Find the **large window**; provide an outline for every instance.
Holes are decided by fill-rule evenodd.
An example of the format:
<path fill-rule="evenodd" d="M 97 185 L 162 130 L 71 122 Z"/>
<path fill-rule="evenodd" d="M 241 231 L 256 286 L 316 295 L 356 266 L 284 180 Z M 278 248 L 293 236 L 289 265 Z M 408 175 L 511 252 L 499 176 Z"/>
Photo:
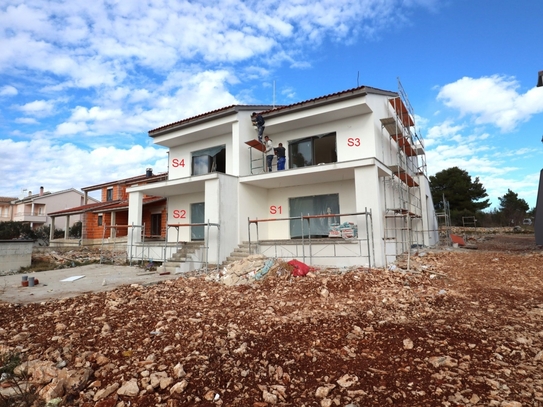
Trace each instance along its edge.
<path fill-rule="evenodd" d="M 219 146 L 198 151 L 192 152 L 192 175 L 199 175 L 217 172 L 226 173 L 226 154 L 225 145 L 221 146 Z"/>
<path fill-rule="evenodd" d="M 326 215 L 339 213 L 339 194 L 322 195 L 292 198 L 289 199 L 289 209 L 290 217 L 297 217 L 309 215 Z M 310 232 L 312 237 L 328 237 L 331 224 L 339 221 L 334 217 L 329 217 L 325 218 L 313 218 L 310 220 L 305 219 L 303 223 L 303 233 L 304 237 L 308 237 Z M 290 221 L 290 232 L 291 238 L 302 238 L 302 227 L 300 219 L 294 219 Z"/>
<path fill-rule="evenodd" d="M 336 137 L 336 133 L 334 132 L 292 141 L 289 144 L 289 164 L 290 168 L 296 168 L 327 163 L 337 162 Z"/>
<path fill-rule="evenodd" d="M 108 188 L 106 192 L 106 201 L 108 201 L 108 202 L 113 200 L 113 188 Z"/>

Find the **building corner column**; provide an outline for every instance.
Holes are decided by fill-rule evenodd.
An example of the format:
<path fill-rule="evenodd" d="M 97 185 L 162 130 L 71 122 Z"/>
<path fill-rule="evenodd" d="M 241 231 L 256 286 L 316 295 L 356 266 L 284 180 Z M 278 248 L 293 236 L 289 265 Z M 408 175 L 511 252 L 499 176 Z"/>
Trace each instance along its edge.
<path fill-rule="evenodd" d="M 128 232 L 128 241 L 129 245 L 141 242 L 141 238 L 142 234 L 141 231 L 143 208 L 143 192 L 130 192 L 129 196 L 128 219 L 128 223 L 129 227 Z"/>

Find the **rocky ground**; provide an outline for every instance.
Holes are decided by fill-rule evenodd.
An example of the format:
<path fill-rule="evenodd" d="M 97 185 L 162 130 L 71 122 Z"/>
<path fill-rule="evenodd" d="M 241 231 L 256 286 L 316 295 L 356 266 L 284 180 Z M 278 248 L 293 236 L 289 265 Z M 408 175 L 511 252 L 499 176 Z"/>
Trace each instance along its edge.
<path fill-rule="evenodd" d="M 225 285 L 226 272 L 214 275 L 189 275 L 152 286 L 127 286 L 105 293 L 91 293 L 66 300 L 24 305 L 0 303 L 0 354 L 19 353 L 25 362 L 16 369 L 28 372 L 29 383 L 49 405 L 72 406 L 280 406 L 493 406 L 508 407 L 543 406 L 543 251 L 535 245 L 533 235 L 505 235 L 470 237 L 470 249 L 419 250 L 388 269 L 342 268 L 315 270 L 305 277 L 293 277 L 287 264 L 275 264 L 262 279 L 239 285 Z M 3 376 L 0 407 L 10 393 L 24 392 L 28 384 L 20 379 L 17 383 Z"/>

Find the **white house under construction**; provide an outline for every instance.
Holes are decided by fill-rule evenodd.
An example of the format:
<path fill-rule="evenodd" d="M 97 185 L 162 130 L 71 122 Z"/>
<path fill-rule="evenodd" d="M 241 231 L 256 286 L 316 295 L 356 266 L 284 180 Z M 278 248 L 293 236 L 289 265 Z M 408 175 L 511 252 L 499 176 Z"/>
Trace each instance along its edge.
<path fill-rule="evenodd" d="M 129 224 L 142 224 L 142 203 L 144 195 L 167 197 L 167 243 L 157 258 L 170 258 L 185 242 L 201 242 L 200 257 L 211 264 L 220 264 L 240 245 L 249 243 L 251 252 L 286 259 L 296 258 L 309 264 L 346 266 L 357 265 L 383 266 L 414 245 L 432 245 L 437 243 L 437 224 L 426 172 L 424 144 L 416 130 L 413 111 L 400 84 L 397 93 L 364 86 L 281 107 L 234 105 L 199 115 L 148 131 L 155 143 L 169 148 L 168 180 L 129 188 Z M 259 126 L 277 149 L 280 142 L 286 150 L 286 170 L 277 171 L 277 157 L 273 158 L 271 172 L 267 168 L 263 145 L 259 140 L 255 115 L 264 119 Z M 140 234 L 132 233 L 129 243 L 134 247 L 142 243 Z"/>

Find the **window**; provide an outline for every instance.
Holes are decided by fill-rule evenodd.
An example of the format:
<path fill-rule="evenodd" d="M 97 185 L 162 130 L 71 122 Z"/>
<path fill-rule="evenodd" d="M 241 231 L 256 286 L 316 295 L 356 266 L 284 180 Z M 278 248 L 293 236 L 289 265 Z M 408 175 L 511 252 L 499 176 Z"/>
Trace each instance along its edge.
<path fill-rule="evenodd" d="M 192 175 L 199 175 L 217 172 L 225 173 L 226 160 L 225 145 L 219 146 L 198 151 L 192 152 Z"/>
<path fill-rule="evenodd" d="M 102 226 L 103 222 L 103 214 L 98 214 L 97 223 L 98 226 Z"/>
<path fill-rule="evenodd" d="M 292 198 L 289 199 L 289 207 L 290 217 L 299 217 L 302 215 L 316 215 L 339 214 L 339 194 L 330 194 L 328 195 L 323 195 Z M 312 237 L 328 237 L 331 223 L 339 222 L 339 220 L 333 217 L 327 218 L 315 218 L 310 221 L 305 219 L 303 223 L 303 233 L 304 237 L 308 237 L 310 232 Z M 290 232 L 291 238 L 302 238 L 302 227 L 300 219 L 292 219 L 290 222 Z"/>
<path fill-rule="evenodd" d="M 161 236 L 162 217 L 160 213 L 156 214 L 151 214 L 151 235 L 154 236 Z"/>
<path fill-rule="evenodd" d="M 113 199 L 113 188 L 108 188 L 106 194 L 106 201 L 112 201 Z"/>
<path fill-rule="evenodd" d="M 193 203 L 190 205 L 191 215 L 191 223 L 205 223 L 205 203 Z M 203 241 L 205 236 L 205 231 L 204 226 L 191 226 L 191 241 Z"/>
<path fill-rule="evenodd" d="M 296 168 L 327 163 L 337 162 L 336 141 L 336 133 L 334 132 L 306 138 L 289 142 L 289 168 Z"/>

